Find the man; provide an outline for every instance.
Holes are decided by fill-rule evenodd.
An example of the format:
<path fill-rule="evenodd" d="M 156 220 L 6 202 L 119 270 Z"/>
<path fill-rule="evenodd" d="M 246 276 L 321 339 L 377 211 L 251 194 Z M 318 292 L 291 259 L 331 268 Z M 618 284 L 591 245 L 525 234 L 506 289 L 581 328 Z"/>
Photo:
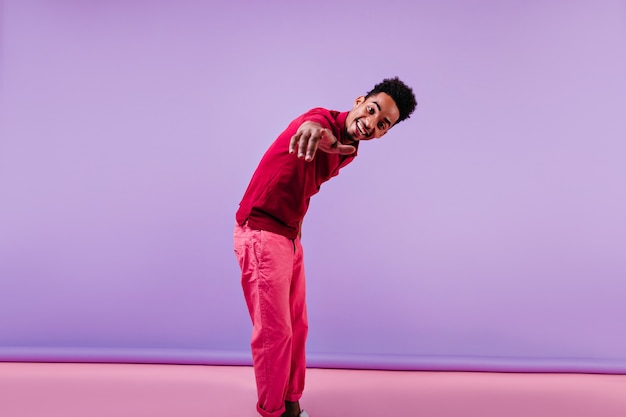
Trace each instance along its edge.
<path fill-rule="evenodd" d="M 299 400 L 303 392 L 305 375 L 305 345 L 308 329 L 305 298 L 305 282 L 302 247 L 300 241 L 301 224 L 308 207 L 311 196 L 318 192 L 322 183 L 337 175 L 339 170 L 355 158 L 360 141 L 380 138 L 399 122 L 408 118 L 415 109 L 416 103 L 412 90 L 396 77 L 384 80 L 366 95 L 358 97 L 349 113 L 315 108 L 295 119 L 267 150 L 253 176 L 237 211 L 234 238 L 235 252 L 242 271 L 242 287 L 253 325 L 251 346 L 258 396 L 257 411 L 264 417 L 308 417 L 307 413 L 300 409 Z"/>

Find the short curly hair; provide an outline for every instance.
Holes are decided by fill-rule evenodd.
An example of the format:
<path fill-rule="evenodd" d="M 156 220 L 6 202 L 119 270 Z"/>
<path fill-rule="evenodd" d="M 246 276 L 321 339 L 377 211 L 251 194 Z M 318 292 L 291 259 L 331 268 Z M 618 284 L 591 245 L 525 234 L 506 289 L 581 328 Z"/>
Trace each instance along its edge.
<path fill-rule="evenodd" d="M 396 124 L 404 120 L 409 118 L 414 111 L 417 105 L 417 101 L 411 88 L 409 87 L 397 77 L 385 79 L 381 82 L 375 85 L 373 89 L 367 93 L 366 98 L 379 93 L 383 92 L 389 95 L 394 101 L 399 109 L 400 115 Z"/>

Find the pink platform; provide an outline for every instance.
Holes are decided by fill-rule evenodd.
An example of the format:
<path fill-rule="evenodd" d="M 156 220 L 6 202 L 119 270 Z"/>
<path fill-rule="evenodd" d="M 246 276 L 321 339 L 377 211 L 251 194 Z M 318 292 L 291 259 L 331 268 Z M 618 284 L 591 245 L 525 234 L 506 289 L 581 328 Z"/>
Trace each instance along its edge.
<path fill-rule="evenodd" d="M 626 417 L 626 375 L 477 373 L 469 372 L 428 372 L 309 369 L 307 387 L 302 404 L 312 417 L 385 417 L 405 416 L 420 417 Z M 0 417 L 256 417 L 253 369 L 246 367 L 180 365 L 4 363 L 0 363 Z"/>

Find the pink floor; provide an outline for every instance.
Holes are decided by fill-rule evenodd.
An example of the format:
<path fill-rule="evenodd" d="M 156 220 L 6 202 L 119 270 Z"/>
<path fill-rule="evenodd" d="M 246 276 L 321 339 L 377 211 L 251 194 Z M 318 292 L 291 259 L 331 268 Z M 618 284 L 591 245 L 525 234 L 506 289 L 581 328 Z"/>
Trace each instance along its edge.
<path fill-rule="evenodd" d="M 542 374 L 370 371 L 310 369 L 308 373 L 307 389 L 301 403 L 312 417 L 385 417 L 389 416 L 468 417 L 622 417 L 626 416 L 626 375 Z M 252 369 L 247 367 L 231 367 L 176 365 L 4 363 L 0 363 L 0 417 L 7 417 L 201 417 L 255 417 L 255 391 Z"/>

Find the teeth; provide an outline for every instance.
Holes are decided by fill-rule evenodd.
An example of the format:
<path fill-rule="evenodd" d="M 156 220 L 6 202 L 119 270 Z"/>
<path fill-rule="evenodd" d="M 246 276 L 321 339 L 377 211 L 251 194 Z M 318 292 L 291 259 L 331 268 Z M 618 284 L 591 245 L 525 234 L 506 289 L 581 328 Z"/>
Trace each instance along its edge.
<path fill-rule="evenodd" d="M 357 127 L 362 136 L 366 136 L 366 133 L 364 128 L 360 120 L 357 120 Z"/>

